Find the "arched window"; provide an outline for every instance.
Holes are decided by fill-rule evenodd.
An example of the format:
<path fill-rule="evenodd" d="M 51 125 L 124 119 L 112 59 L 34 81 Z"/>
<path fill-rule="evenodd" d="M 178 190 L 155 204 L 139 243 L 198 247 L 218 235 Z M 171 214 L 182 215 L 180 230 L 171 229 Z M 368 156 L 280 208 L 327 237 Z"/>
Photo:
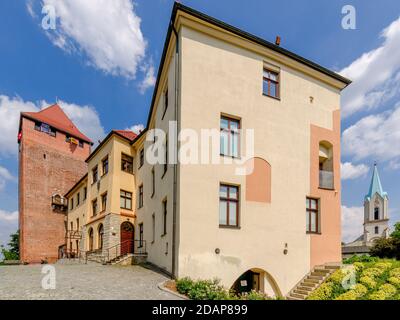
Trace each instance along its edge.
<path fill-rule="evenodd" d="M 88 232 L 89 242 L 89 251 L 93 251 L 93 230 L 91 227 Z"/>
<path fill-rule="evenodd" d="M 379 228 L 377 225 L 375 228 L 375 234 L 379 234 Z"/>
<path fill-rule="evenodd" d="M 100 224 L 98 228 L 98 249 L 102 249 L 103 247 L 103 239 L 104 231 L 103 224 Z"/>
<path fill-rule="evenodd" d="M 375 207 L 374 212 L 374 220 L 379 220 L 379 210 L 380 212 L 379 207 Z"/>
<path fill-rule="evenodd" d="M 333 145 L 329 142 L 325 141 L 321 141 L 319 145 L 319 187 L 325 189 L 334 189 L 334 180 L 333 159 Z"/>

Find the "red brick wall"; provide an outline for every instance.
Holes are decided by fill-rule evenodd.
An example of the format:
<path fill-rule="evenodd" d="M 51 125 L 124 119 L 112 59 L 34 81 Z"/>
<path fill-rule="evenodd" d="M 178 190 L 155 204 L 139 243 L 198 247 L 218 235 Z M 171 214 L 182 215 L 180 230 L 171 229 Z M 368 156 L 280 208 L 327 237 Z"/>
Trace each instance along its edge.
<path fill-rule="evenodd" d="M 22 124 L 22 139 L 20 144 L 19 165 L 19 220 L 21 235 L 20 243 L 21 261 L 38 264 L 42 259 L 53 263 L 58 257 L 58 248 L 65 243 L 65 214 L 54 212 L 51 205 L 51 196 L 56 193 L 65 194 L 87 171 L 85 160 L 90 155 L 90 146 L 85 142 L 83 148 L 67 143 L 65 134 L 58 131 L 55 138 L 45 133 L 34 130 L 34 122 L 23 117 Z"/>

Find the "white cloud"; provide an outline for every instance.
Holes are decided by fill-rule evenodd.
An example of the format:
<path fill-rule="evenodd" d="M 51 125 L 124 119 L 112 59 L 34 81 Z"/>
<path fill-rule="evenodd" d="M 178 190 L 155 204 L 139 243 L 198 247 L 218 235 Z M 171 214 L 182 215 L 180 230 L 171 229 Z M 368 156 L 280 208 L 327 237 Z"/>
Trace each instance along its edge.
<path fill-rule="evenodd" d="M 8 221 L 6 222 L 17 221 L 18 219 L 18 211 L 10 212 L 5 211 L 1 210 L 0 211 L 0 220 L 1 222 Z"/>
<path fill-rule="evenodd" d="M 0 95 L 0 151 L 0 156 L 16 156 L 18 151 L 17 144 L 17 138 L 20 112 L 36 112 L 43 108 L 47 107 L 51 104 L 44 101 L 37 103 L 26 101 L 19 97 L 9 97 L 4 95 Z M 82 106 L 76 104 L 59 101 L 60 106 L 81 131 L 95 142 L 100 139 L 104 138 L 105 133 L 100 121 L 99 115 L 94 107 L 86 105 Z"/>
<path fill-rule="evenodd" d="M 359 178 L 365 176 L 369 170 L 367 166 L 363 164 L 355 165 L 350 162 L 346 162 L 341 164 L 341 176 L 342 180 L 350 180 Z"/>
<path fill-rule="evenodd" d="M 0 155 L 6 156 L 9 155 L 16 155 L 18 150 L 17 145 L 17 140 L 18 128 L 20 113 L 21 112 L 39 111 L 39 107 L 32 102 L 26 101 L 28 102 L 23 101 L 20 97 L 9 98 L 8 96 L 0 95 Z"/>
<path fill-rule="evenodd" d="M 145 74 L 144 78 L 139 85 L 139 90 L 141 94 L 144 94 L 147 89 L 153 87 L 156 81 L 155 73 L 155 69 L 153 65 L 152 64 L 142 68 L 142 70 Z"/>
<path fill-rule="evenodd" d="M 132 127 L 125 129 L 128 130 L 132 131 L 136 134 L 140 134 L 139 133 L 144 130 L 145 126 L 142 124 L 138 124 L 131 126 Z"/>
<path fill-rule="evenodd" d="M 1 166 L 0 167 L 0 191 L 4 190 L 4 188 L 6 184 L 7 181 L 11 181 L 15 182 L 17 179 L 5 168 Z"/>
<path fill-rule="evenodd" d="M 141 19 L 136 14 L 133 1 L 129 0 L 71 0 L 67 1 L 61 0 L 43 0 L 43 4 L 54 6 L 57 17 L 56 31 L 49 29 L 46 33 L 54 45 L 69 53 L 76 52 L 85 52 L 89 64 L 109 74 L 125 77 L 129 79 L 134 79 L 139 65 L 144 57 L 147 44 L 140 27 Z"/>
<path fill-rule="evenodd" d="M 397 160 L 400 156 L 400 103 L 392 109 L 393 110 L 373 115 L 366 116 L 345 130 L 342 135 L 343 154 L 353 156 L 355 160 L 365 159 L 372 156 L 374 160 L 386 161 L 391 160 Z"/>
<path fill-rule="evenodd" d="M 342 206 L 342 239 L 345 243 L 353 241 L 363 234 L 364 209 L 363 207 L 350 207 Z"/>
<path fill-rule="evenodd" d="M 400 79 L 400 61 L 398 52 L 400 52 L 400 18 L 393 22 L 381 32 L 381 36 L 384 40 L 380 47 L 365 53 L 353 62 L 347 67 L 340 71 L 340 74 L 353 80 L 353 83 L 342 93 L 342 112 L 343 116 L 348 116 L 364 108 L 368 109 L 375 108 L 384 102 L 397 95 L 400 90 L 398 83 Z"/>
<path fill-rule="evenodd" d="M 18 211 L 11 212 L 5 211 L 0 209 L 0 245 L 5 245 L 6 247 L 10 239 L 11 234 L 16 232 L 18 228 Z"/>

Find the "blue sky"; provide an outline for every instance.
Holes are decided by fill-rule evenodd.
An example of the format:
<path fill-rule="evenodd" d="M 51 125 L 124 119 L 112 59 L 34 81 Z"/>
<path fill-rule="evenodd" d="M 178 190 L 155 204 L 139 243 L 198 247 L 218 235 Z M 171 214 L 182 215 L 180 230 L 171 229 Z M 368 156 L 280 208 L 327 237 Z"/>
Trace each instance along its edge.
<path fill-rule="evenodd" d="M 135 0 L 133 7 L 130 0 L 113 1 L 103 0 L 80 1 L 70 0 L 70 7 L 57 0 L 18 0 L 0 2 L 0 144 L 0 243 L 4 242 L 17 225 L 17 153 L 16 134 L 19 111 L 24 110 L 36 110 L 59 99 L 60 104 L 78 126 L 94 140 L 100 139 L 112 128 L 123 129 L 146 123 L 154 82 L 173 3 L 169 0 Z M 274 41 L 276 34 L 282 37 L 282 46 L 322 65 L 340 72 L 354 80 L 354 84 L 347 90 L 343 99 L 343 182 L 342 197 L 345 240 L 350 240 L 361 232 L 363 195 L 368 191 L 371 165 L 378 160 L 383 187 L 389 193 L 392 221 L 400 220 L 399 180 L 400 176 L 400 87 L 400 2 L 396 0 L 368 1 L 323 1 L 317 0 L 289 1 L 250 0 L 245 2 L 237 0 L 185 0 L 185 4 L 270 41 Z M 54 5 L 58 16 L 56 30 L 44 30 L 41 26 L 41 3 Z M 352 4 L 356 10 L 356 30 L 344 30 L 341 26 L 342 6 Z"/>

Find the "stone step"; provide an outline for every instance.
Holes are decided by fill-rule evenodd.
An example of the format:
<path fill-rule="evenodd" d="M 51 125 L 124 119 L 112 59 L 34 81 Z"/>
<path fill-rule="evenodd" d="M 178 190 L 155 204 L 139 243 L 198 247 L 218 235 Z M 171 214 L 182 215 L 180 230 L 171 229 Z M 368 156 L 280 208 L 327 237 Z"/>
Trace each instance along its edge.
<path fill-rule="evenodd" d="M 313 271 L 312 273 L 311 271 L 311 276 L 317 276 L 321 278 L 327 277 L 326 276 L 327 274 L 328 276 L 329 272 L 328 273 L 324 273 L 317 271 Z"/>
<path fill-rule="evenodd" d="M 323 277 L 319 275 L 312 275 L 312 274 L 308 276 L 308 279 L 314 279 L 319 281 L 323 280 L 324 277 Z"/>
<path fill-rule="evenodd" d="M 313 272 L 324 273 L 322 274 L 327 274 L 332 271 L 330 269 L 318 268 L 317 268 L 313 270 Z"/>
<path fill-rule="evenodd" d="M 307 295 L 311 292 L 309 291 L 302 290 L 298 288 L 294 290 L 293 289 L 293 293 L 300 294 L 305 296 L 309 296 Z"/>
<path fill-rule="evenodd" d="M 312 282 L 305 282 L 305 281 L 304 279 L 300 285 L 301 286 L 305 287 L 309 287 L 311 289 L 315 288 L 317 284 L 318 283 Z"/>
<path fill-rule="evenodd" d="M 307 291 L 309 292 L 313 291 L 314 287 L 308 286 L 306 286 L 300 285 L 296 288 L 303 291 Z"/>
<path fill-rule="evenodd" d="M 304 299 L 297 298 L 295 297 L 289 296 L 288 295 L 287 300 L 299 300 L 299 301 Z"/>
<path fill-rule="evenodd" d="M 303 300 L 306 298 L 306 295 L 301 294 L 292 292 L 290 295 L 292 297 L 293 297 Z"/>
<path fill-rule="evenodd" d="M 324 269 L 331 270 L 337 270 L 341 268 L 341 265 L 328 265 L 324 266 L 326 268 Z"/>
<path fill-rule="evenodd" d="M 315 285 L 320 283 L 321 281 L 317 279 L 310 278 L 306 278 L 306 279 L 302 281 L 305 283 L 310 283 Z"/>

